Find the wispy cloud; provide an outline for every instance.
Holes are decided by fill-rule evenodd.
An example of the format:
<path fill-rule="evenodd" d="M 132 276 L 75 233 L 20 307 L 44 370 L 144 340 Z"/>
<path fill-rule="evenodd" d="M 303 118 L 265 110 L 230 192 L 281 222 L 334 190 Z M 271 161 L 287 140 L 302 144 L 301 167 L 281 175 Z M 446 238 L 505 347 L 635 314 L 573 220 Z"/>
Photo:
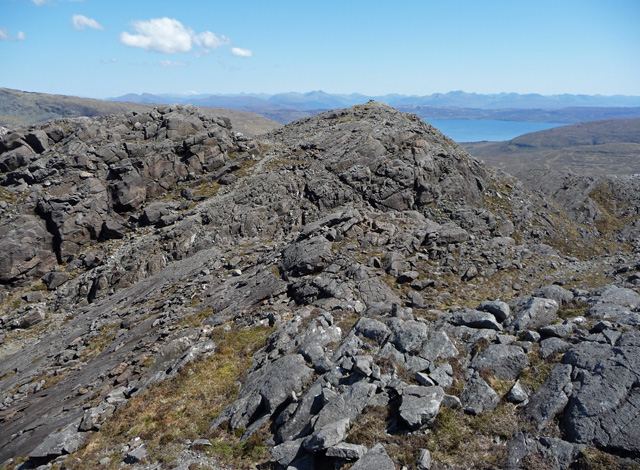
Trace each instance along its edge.
<path fill-rule="evenodd" d="M 112 58 L 108 59 L 101 59 L 100 62 L 104 64 L 112 63 L 117 62 L 117 59 L 115 58 Z"/>
<path fill-rule="evenodd" d="M 239 48 L 237 47 L 232 47 L 231 51 L 233 55 L 241 57 L 251 57 L 253 56 L 253 52 L 251 50 Z"/>
<path fill-rule="evenodd" d="M 11 41 L 11 42 L 25 40 L 26 36 L 24 32 L 20 31 L 19 31 L 15 37 L 11 36 L 7 28 L 0 26 L 0 40 Z"/>
<path fill-rule="evenodd" d="M 226 45 L 230 43 L 229 39 L 223 35 L 220 38 L 210 31 L 206 31 L 194 36 L 194 40 L 196 44 L 203 48 L 204 52 L 209 52 L 223 45 Z"/>
<path fill-rule="evenodd" d="M 78 30 L 84 30 L 88 28 L 99 30 L 104 30 L 104 27 L 93 18 L 89 18 L 83 15 L 75 14 L 77 15 L 73 15 L 72 20 L 73 27 Z"/>
<path fill-rule="evenodd" d="M 165 67 L 181 67 L 189 65 L 185 62 L 176 62 L 168 60 L 162 60 L 158 62 L 159 65 Z"/>
<path fill-rule="evenodd" d="M 224 36 L 218 36 L 209 30 L 196 34 L 192 29 L 187 27 L 175 19 L 165 17 L 146 20 L 135 21 L 130 25 L 135 33 L 124 32 L 120 33 L 120 42 L 125 45 L 167 54 L 173 54 L 186 53 L 192 50 L 194 44 L 200 47 L 198 55 L 206 54 L 223 45 L 230 44 L 230 40 Z"/>
<path fill-rule="evenodd" d="M 35 5 L 40 6 L 46 4 L 52 3 L 55 1 L 53 0 L 31 0 Z M 82 2 L 85 0 L 67 0 L 66 1 L 73 2 Z M 57 0 L 58 1 L 64 1 L 66 0 Z"/>

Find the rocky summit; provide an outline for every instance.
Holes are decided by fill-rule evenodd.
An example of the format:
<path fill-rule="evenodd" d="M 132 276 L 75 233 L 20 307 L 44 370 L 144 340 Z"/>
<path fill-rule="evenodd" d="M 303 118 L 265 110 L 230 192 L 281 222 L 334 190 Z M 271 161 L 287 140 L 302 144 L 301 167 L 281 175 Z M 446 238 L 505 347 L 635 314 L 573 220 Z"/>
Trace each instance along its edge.
<path fill-rule="evenodd" d="M 60 120 L 37 127 L 8 130 L 0 140 L 0 468 L 13 469 L 211 469 L 244 468 L 461 469 L 465 468 L 554 469 L 638 468 L 640 462 L 640 236 L 637 178 L 587 179 L 542 172 L 522 182 L 471 157 L 460 146 L 417 117 L 374 102 L 297 121 L 269 134 L 250 138 L 234 131 L 231 120 L 187 106 L 162 106 L 147 112 Z"/>

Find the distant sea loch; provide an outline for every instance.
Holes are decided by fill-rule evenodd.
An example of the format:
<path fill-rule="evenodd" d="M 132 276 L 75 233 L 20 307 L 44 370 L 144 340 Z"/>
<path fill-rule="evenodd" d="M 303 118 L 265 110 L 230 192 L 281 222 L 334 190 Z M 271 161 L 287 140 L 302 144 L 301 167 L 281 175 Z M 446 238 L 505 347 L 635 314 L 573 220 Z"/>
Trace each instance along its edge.
<path fill-rule="evenodd" d="M 567 125 L 566 123 L 552 123 L 488 120 L 439 119 L 425 120 L 444 134 L 458 142 L 499 141 L 507 141 L 523 134 L 549 129 L 555 127 Z"/>

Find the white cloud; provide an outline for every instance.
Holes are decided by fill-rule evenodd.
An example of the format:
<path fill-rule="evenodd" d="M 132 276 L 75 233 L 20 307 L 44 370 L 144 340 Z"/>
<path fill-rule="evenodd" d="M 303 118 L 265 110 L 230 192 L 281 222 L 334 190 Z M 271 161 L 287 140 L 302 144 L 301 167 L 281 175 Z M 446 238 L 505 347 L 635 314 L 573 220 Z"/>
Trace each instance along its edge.
<path fill-rule="evenodd" d="M 100 62 L 104 64 L 111 63 L 113 63 L 117 61 L 117 59 L 116 58 L 112 58 L 110 59 L 101 59 Z"/>
<path fill-rule="evenodd" d="M 165 17 L 146 20 L 135 21 L 131 24 L 135 34 L 123 31 L 120 35 L 120 43 L 132 47 L 138 47 L 150 51 L 154 51 L 167 54 L 176 54 L 190 52 L 195 44 L 202 49 L 195 53 L 199 56 L 208 53 L 221 46 L 230 44 L 230 39 L 224 36 L 218 36 L 209 30 L 196 34 L 192 29 L 187 27 L 175 19 Z"/>
<path fill-rule="evenodd" d="M 251 57 L 253 56 L 253 52 L 251 50 L 239 48 L 237 47 L 232 47 L 231 51 L 233 55 L 241 57 Z"/>
<path fill-rule="evenodd" d="M 158 62 L 158 64 L 164 67 L 179 67 L 185 66 L 189 65 L 185 62 L 175 62 L 168 60 L 162 60 Z"/>
<path fill-rule="evenodd" d="M 183 53 L 191 51 L 192 45 L 192 40 L 193 32 L 185 27 L 182 23 L 177 20 L 165 17 L 143 21 L 136 21 L 132 23 L 132 27 L 137 34 L 132 34 L 125 32 L 121 33 L 120 38 L 120 42 L 128 46 L 169 54 Z"/>
<path fill-rule="evenodd" d="M 13 41 L 11 42 L 16 41 L 25 40 L 26 36 L 24 32 L 20 31 L 17 33 L 16 37 L 12 37 L 7 29 L 7 28 L 0 26 L 0 40 Z"/>
<path fill-rule="evenodd" d="M 78 30 L 85 30 L 87 27 L 93 29 L 100 30 L 104 30 L 104 27 L 94 19 L 81 15 L 75 14 L 77 15 L 73 15 L 72 20 L 73 27 Z"/>
<path fill-rule="evenodd" d="M 223 45 L 226 45 L 230 43 L 230 40 L 226 37 L 224 35 L 220 37 L 216 36 L 213 32 L 209 31 L 205 31 L 205 32 L 195 35 L 194 38 L 195 43 L 201 47 L 207 52 L 209 52 L 214 49 Z"/>

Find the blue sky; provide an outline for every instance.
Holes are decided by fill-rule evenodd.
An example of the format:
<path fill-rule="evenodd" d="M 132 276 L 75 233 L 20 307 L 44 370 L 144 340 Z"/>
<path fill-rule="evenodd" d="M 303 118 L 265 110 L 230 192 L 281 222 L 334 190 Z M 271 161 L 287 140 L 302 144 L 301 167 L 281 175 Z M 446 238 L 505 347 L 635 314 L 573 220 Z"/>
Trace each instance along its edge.
<path fill-rule="evenodd" d="M 480 93 L 613 94 L 640 95 L 640 0 L 477 0 L 369 1 L 352 0 L 313 2 L 297 0 L 194 1 L 186 0 L 0 0 L 0 87 L 101 98 L 131 93 L 204 93 L 277 92 L 323 90 L 330 93 L 360 93 L 374 95 L 393 93 L 424 95 L 455 90 Z"/>

